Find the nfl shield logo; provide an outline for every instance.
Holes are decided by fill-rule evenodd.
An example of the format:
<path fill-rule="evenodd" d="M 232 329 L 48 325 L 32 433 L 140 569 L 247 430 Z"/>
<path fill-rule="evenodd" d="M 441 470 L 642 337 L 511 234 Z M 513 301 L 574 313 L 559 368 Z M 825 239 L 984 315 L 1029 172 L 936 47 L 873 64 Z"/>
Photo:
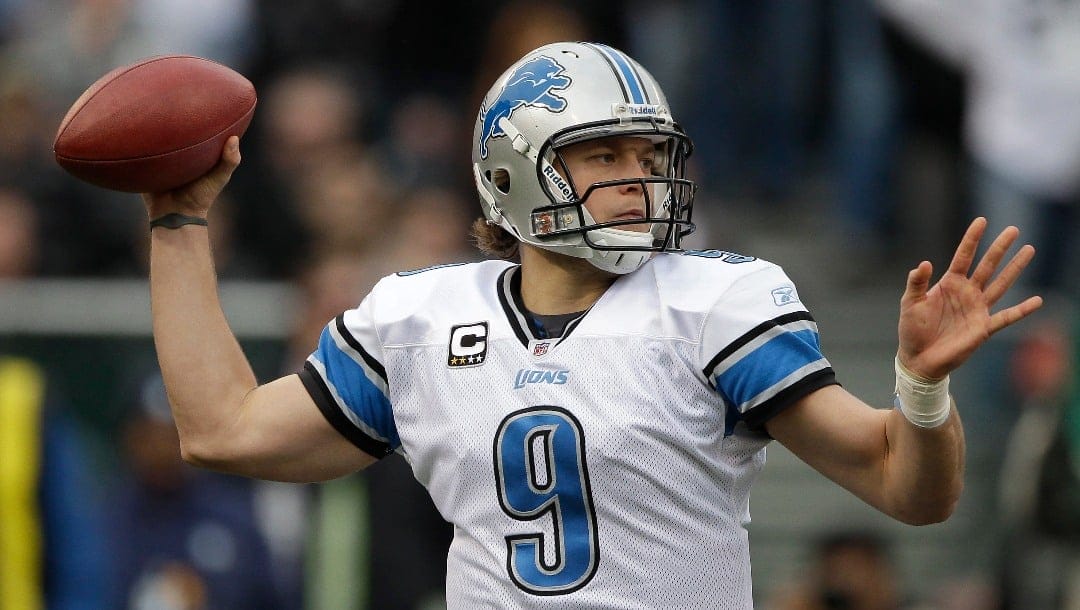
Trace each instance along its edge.
<path fill-rule="evenodd" d="M 542 356 L 547 353 L 550 343 L 545 342 L 541 343 L 534 344 L 533 353 L 534 357 Z"/>

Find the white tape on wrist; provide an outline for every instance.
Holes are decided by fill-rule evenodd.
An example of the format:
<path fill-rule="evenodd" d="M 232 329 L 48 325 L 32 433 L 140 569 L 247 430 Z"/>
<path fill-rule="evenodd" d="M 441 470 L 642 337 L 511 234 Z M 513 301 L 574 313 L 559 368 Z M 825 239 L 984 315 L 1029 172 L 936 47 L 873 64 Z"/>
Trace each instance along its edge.
<path fill-rule="evenodd" d="M 931 428 L 941 425 L 948 419 L 951 408 L 951 401 L 949 395 L 949 376 L 936 381 L 932 381 L 912 373 L 895 356 L 894 361 L 896 375 L 895 392 L 895 404 L 909 421 L 920 427 Z"/>

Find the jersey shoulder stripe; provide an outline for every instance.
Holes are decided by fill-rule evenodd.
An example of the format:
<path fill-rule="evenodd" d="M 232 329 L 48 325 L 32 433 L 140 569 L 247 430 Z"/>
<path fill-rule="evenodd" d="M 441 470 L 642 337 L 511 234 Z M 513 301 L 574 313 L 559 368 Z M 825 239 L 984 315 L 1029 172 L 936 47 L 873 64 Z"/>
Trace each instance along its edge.
<path fill-rule="evenodd" d="M 814 390 L 836 382 L 831 366 L 821 351 L 817 324 L 800 300 L 791 280 L 778 265 L 762 259 L 720 251 L 669 258 L 662 277 L 672 276 L 680 280 L 676 283 L 689 289 L 668 290 L 663 302 L 679 306 L 681 316 L 700 311 L 699 365 L 702 377 L 721 395 L 729 414 L 756 431 L 772 416 Z"/>
<path fill-rule="evenodd" d="M 305 365 L 305 386 L 331 424 L 340 431 L 342 426 L 351 430 L 346 437 L 360 448 L 380 458 L 400 446 L 390 402 L 385 368 L 356 338 L 346 325 L 343 313 L 324 328 L 318 346 Z"/>
<path fill-rule="evenodd" d="M 340 337 L 348 347 L 352 349 L 355 355 L 359 356 L 367 367 L 379 377 L 384 385 L 387 383 L 387 375 L 384 366 L 367 351 L 348 329 L 345 323 L 344 314 L 340 314 L 334 319 L 333 324 L 337 332 L 335 338 Z"/>
<path fill-rule="evenodd" d="M 377 439 L 374 435 L 365 433 L 356 423 L 350 420 L 334 398 L 322 375 L 311 361 L 305 362 L 304 367 L 298 375 L 306 390 L 310 394 L 319 410 L 335 430 L 360 449 L 373 457 L 380 458 L 387 456 L 394 451 L 394 447 L 389 443 Z"/>
<path fill-rule="evenodd" d="M 812 391 L 836 383 L 832 367 L 820 350 L 817 326 L 807 311 L 797 311 L 765 321 L 734 340 L 712 359 L 704 372 L 718 391 L 752 429 L 758 428 L 770 417 Z"/>

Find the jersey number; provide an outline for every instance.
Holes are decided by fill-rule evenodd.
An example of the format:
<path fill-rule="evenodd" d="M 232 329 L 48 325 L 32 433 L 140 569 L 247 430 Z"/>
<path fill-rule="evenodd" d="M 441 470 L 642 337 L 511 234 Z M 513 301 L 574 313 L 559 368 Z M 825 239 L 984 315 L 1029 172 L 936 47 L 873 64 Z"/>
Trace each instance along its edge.
<path fill-rule="evenodd" d="M 567 594 L 582 587 L 594 576 L 598 561 L 597 529 L 586 463 L 584 437 L 581 425 L 571 413 L 559 407 L 543 406 L 527 408 L 508 415 L 500 424 L 494 440 L 494 463 L 496 483 L 502 509 L 512 518 L 522 521 L 535 521 L 547 515 L 551 516 L 553 540 L 548 540 L 543 532 L 506 536 L 508 574 L 518 587 L 532 594 L 543 595 Z"/>

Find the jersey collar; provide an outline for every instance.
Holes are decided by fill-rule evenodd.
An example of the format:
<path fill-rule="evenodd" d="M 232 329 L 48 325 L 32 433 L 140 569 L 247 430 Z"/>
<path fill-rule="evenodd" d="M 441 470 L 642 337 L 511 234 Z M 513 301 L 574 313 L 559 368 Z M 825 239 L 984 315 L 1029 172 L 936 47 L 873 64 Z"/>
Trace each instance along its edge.
<path fill-rule="evenodd" d="M 571 334 L 591 309 L 587 309 L 574 319 L 568 322 L 561 337 L 556 339 L 546 339 L 537 335 L 529 321 L 521 295 L 521 280 L 520 265 L 515 265 L 508 268 L 501 273 L 497 281 L 497 289 L 499 300 L 509 323 L 520 343 L 527 349 L 534 343 L 538 341 L 550 341 L 552 347 L 557 346 Z"/>

